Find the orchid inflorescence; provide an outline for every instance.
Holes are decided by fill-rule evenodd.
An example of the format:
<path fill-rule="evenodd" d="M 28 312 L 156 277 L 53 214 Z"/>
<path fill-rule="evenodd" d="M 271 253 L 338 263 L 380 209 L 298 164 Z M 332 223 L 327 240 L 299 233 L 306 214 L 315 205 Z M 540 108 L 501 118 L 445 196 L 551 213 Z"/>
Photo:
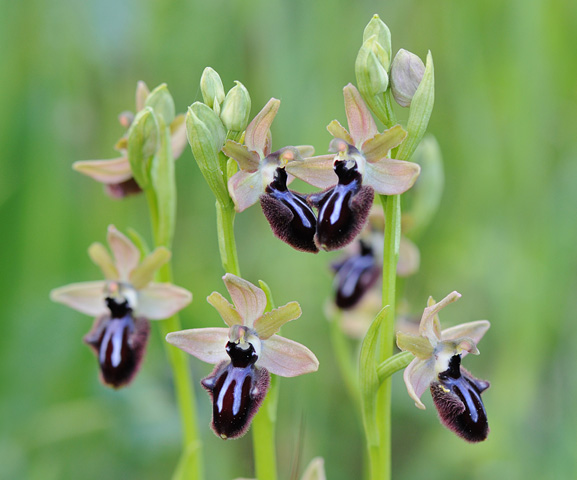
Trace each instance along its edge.
<path fill-rule="evenodd" d="M 356 64 L 358 89 L 350 83 L 343 88 L 347 129 L 335 119 L 326 127 L 333 137 L 326 154 L 315 156 L 312 145 L 288 146 L 273 151 L 271 127 L 281 102 L 273 97 L 249 123 L 251 99 L 247 89 L 238 81 L 226 94 L 220 77 L 211 67 L 205 70 L 199 83 L 204 101 L 191 104 L 186 115 L 176 115 L 173 100 L 164 84 L 151 91 L 140 81 L 136 90 L 137 115 L 122 113 L 120 122 L 128 131 L 114 147 L 122 154 L 118 159 L 75 162 L 75 169 L 105 184 L 108 193 L 116 197 L 144 191 L 149 203 L 156 247 L 150 254 L 143 240 L 133 231 L 131 240 L 111 225 L 108 229 L 108 242 L 112 255 L 98 242 L 89 248 L 89 256 L 100 268 L 106 280 L 73 284 L 53 290 L 50 298 L 96 318 L 85 340 L 97 356 L 102 383 L 115 388 L 129 384 L 140 367 L 149 334 L 149 320 L 168 320 L 167 343 L 216 367 L 201 383 L 212 400 L 212 429 L 222 440 L 244 436 L 271 386 L 270 374 L 291 377 L 317 371 L 320 362 L 308 348 L 279 334 L 280 327 L 302 315 L 297 301 L 274 309 L 269 287 L 263 282 L 257 286 L 240 277 L 233 226 L 234 216 L 259 202 L 274 235 L 298 251 L 315 253 L 343 249 L 346 255 L 333 264 L 335 293 L 328 315 L 342 314 L 343 325 L 357 323 L 353 330 L 365 338 L 360 353 L 359 385 L 363 411 L 371 465 L 384 462 L 373 458 L 386 443 L 386 429 L 375 436 L 377 390 L 394 372 L 406 366 L 404 377 L 407 389 L 418 408 L 425 408 L 420 396 L 429 388 L 442 423 L 467 441 L 476 442 L 486 439 L 489 429 L 481 394 L 490 386 L 461 367 L 461 360 L 469 353 L 478 353 L 476 345 L 489 327 L 489 321 L 475 321 L 441 331 L 437 312 L 461 296 L 455 291 L 438 303 L 431 298 L 421 318 L 418 335 L 397 331 L 397 346 L 405 352 L 384 359 L 376 344 L 378 335 L 392 343 L 392 333 L 380 325 L 388 309 L 393 317 L 387 329 L 394 328 L 394 305 L 374 308 L 374 300 L 381 304 L 378 284 L 383 276 L 383 300 L 396 297 L 393 277 L 414 275 L 419 269 L 419 251 L 414 241 L 435 213 L 442 187 L 439 149 L 432 138 L 423 138 L 432 108 L 434 88 L 432 58 L 429 53 L 426 66 L 416 55 L 401 49 L 391 63 L 390 31 L 376 15 L 366 28 Z M 191 293 L 170 283 L 170 245 L 174 231 L 175 207 L 174 159 L 181 155 L 187 137 L 199 169 L 216 197 L 218 238 L 222 262 L 226 272 L 222 279 L 233 303 L 215 291 L 207 299 L 228 326 L 181 330 L 175 314 L 192 300 Z M 407 127 L 396 123 L 390 100 L 410 109 Z M 325 479 L 323 459 L 314 460 L 303 478 Z M 396 199 L 415 185 L 411 207 L 403 217 Z M 288 188 L 295 177 L 321 190 L 304 194 Z M 186 372 L 180 351 L 174 350 L 170 356 L 175 371 Z M 175 382 L 187 385 L 186 375 L 175 374 Z M 384 212 L 372 205 L 378 197 L 385 204 Z M 382 131 L 378 130 L 373 114 L 387 127 Z M 197 439 L 186 447 L 197 452 Z"/>

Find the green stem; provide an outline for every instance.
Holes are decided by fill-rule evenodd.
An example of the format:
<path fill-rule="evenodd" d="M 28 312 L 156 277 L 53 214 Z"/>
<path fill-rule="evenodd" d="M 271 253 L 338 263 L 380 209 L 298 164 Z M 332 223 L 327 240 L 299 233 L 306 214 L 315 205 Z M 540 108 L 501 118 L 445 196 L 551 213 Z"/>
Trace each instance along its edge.
<path fill-rule="evenodd" d="M 234 223 L 235 215 L 234 204 L 231 202 L 226 205 L 222 205 L 219 201 L 216 201 L 217 223 L 217 229 L 220 255 L 223 268 L 225 272 L 240 276 L 240 270 L 234 232 Z"/>
<path fill-rule="evenodd" d="M 279 384 L 279 378 L 273 375 L 267 395 L 253 421 L 252 426 L 253 445 L 255 469 L 255 477 L 259 480 L 277 480 L 276 458 L 275 437 L 276 418 Z"/>
<path fill-rule="evenodd" d="M 381 196 L 385 215 L 385 232 L 383 258 L 383 306 L 388 306 L 380 330 L 378 366 L 392 356 L 394 341 L 394 326 L 396 306 L 396 270 L 398 259 L 400 236 L 401 200 L 399 194 L 389 196 Z M 391 478 L 391 380 L 388 376 L 382 383 L 377 395 L 377 405 L 376 420 L 379 431 L 379 449 L 378 453 L 381 472 L 372 470 L 372 479 L 387 480 Z"/>
<path fill-rule="evenodd" d="M 181 418 L 183 449 L 179 463 L 173 475 L 173 480 L 199 480 L 203 478 L 202 445 L 198 433 L 196 414 L 196 401 L 193 388 L 191 375 L 186 354 L 175 347 L 163 341 L 173 374 L 176 400 Z M 149 207 L 155 246 L 165 246 L 170 249 L 173 231 L 162 231 L 161 225 L 171 225 L 171 223 L 161 222 L 155 191 L 151 188 L 146 190 L 146 195 Z M 182 330 L 181 323 L 177 314 L 168 319 L 158 322 L 163 340 L 169 332 Z M 172 283 L 172 277 L 171 264 L 167 263 L 157 271 L 157 281 L 165 283 Z"/>

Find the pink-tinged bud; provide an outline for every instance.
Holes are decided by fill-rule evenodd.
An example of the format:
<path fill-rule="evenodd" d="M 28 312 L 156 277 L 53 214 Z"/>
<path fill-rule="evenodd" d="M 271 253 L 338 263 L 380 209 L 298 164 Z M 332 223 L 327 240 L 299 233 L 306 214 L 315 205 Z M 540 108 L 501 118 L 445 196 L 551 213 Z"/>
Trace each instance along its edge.
<path fill-rule="evenodd" d="M 425 66 L 421 59 L 416 55 L 404 49 L 400 49 L 392 62 L 391 71 L 391 88 L 393 96 L 398 104 L 404 107 L 409 107 L 417 89 L 423 77 L 425 70 Z"/>

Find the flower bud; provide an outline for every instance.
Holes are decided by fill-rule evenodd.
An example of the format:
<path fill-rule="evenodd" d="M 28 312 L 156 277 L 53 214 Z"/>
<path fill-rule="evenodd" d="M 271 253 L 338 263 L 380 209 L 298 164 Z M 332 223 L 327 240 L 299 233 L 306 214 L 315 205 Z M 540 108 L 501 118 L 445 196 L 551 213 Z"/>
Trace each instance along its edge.
<path fill-rule="evenodd" d="M 206 67 L 202 75 L 200 82 L 200 87 L 204 102 L 208 106 L 214 110 L 217 114 L 220 113 L 220 107 L 225 98 L 225 94 L 222 81 L 218 73 L 210 67 Z"/>
<path fill-rule="evenodd" d="M 384 67 L 385 71 L 388 71 L 390 66 L 391 52 L 391 36 L 390 31 L 386 24 L 381 20 L 379 16 L 375 14 L 364 30 L 363 37 L 363 43 L 367 42 L 371 37 L 375 37 L 375 41 L 380 47 L 379 51 L 373 50 L 382 66 Z"/>
<path fill-rule="evenodd" d="M 127 150 L 128 154 L 128 158 L 134 179 L 142 189 L 146 188 L 149 182 L 148 173 L 150 160 L 156 153 L 160 145 L 158 121 L 152 108 L 146 107 L 137 114 L 132 124 L 128 133 L 128 145 Z"/>
<path fill-rule="evenodd" d="M 391 71 L 391 88 L 393 96 L 398 104 L 404 107 L 410 106 L 413 97 L 424 75 L 425 67 L 421 59 L 414 54 L 401 48 L 392 62 Z"/>
<path fill-rule="evenodd" d="M 174 101 L 165 84 L 161 84 L 152 91 L 146 100 L 146 106 L 153 108 L 156 115 L 161 115 L 163 118 L 166 125 L 170 125 L 175 117 L 175 106 Z"/>
<path fill-rule="evenodd" d="M 251 105 L 251 100 L 248 91 L 241 82 L 235 81 L 236 85 L 227 94 L 222 105 L 222 110 L 220 114 L 223 123 L 227 130 L 237 132 L 241 132 L 245 130 L 248 124 L 249 120 Z"/>
<path fill-rule="evenodd" d="M 427 58 L 425 69 L 422 79 L 413 97 L 410 107 L 406 131 L 408 132 L 407 139 L 401 144 L 397 153 L 397 158 L 401 160 L 409 160 L 422 138 L 428 126 L 434 103 L 434 69 L 432 56 L 429 51 Z"/>
<path fill-rule="evenodd" d="M 386 91 L 389 84 L 389 78 L 387 72 L 387 67 L 381 61 L 387 58 L 382 47 L 378 42 L 376 34 L 364 42 L 357 56 L 355 67 L 356 76 L 360 92 L 367 97 L 377 95 Z"/>
<path fill-rule="evenodd" d="M 231 201 L 224 180 L 219 158 L 219 153 L 224 143 L 226 136 L 226 131 L 220 119 L 216 113 L 206 105 L 200 102 L 196 102 L 188 108 L 186 119 L 187 137 L 196 161 L 204 177 L 217 199 L 222 205 L 226 205 Z"/>

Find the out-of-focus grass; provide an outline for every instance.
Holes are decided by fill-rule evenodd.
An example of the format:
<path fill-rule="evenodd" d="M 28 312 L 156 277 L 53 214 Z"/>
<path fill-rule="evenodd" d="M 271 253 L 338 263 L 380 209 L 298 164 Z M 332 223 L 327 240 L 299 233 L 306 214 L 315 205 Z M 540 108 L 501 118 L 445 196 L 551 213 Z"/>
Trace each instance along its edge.
<path fill-rule="evenodd" d="M 421 240 L 422 270 L 405 284 L 414 312 L 423 309 L 428 294 L 439 298 L 456 288 L 464 298 L 441 314 L 446 325 L 488 317 L 493 326 L 481 344 L 482 356 L 465 362 L 474 373 L 493 382 L 485 397 L 492 431 L 484 445 L 466 445 L 439 425 L 430 401 L 424 413 L 414 408 L 398 375 L 394 380 L 394 478 L 570 478 L 577 467 L 575 459 L 577 419 L 572 404 L 577 393 L 575 307 L 577 255 L 574 212 L 577 201 L 577 145 L 573 131 L 577 100 L 574 33 L 577 29 L 577 5 L 561 0 L 458 2 L 286 1 L 90 2 L 27 0 L 3 3 L 0 18 L 0 128 L 1 322 L 0 477 L 35 479 L 92 478 L 167 479 L 177 459 L 180 439 L 169 374 L 158 333 L 153 335 L 143 370 L 131 388 L 114 393 L 98 385 L 94 357 L 80 341 L 92 320 L 48 301 L 49 289 L 69 282 L 96 279 L 99 273 L 86 256 L 87 245 L 104 239 L 106 225 L 131 226 L 149 235 L 143 198 L 117 202 L 105 197 L 100 186 L 69 169 L 75 159 L 113 157 L 112 145 L 122 130 L 115 120 L 118 111 L 132 108 L 135 82 L 143 78 L 151 87 L 167 81 L 180 111 L 199 98 L 198 79 L 207 64 L 219 71 L 228 89 L 236 78 L 249 87 L 255 113 L 273 95 L 283 102 L 273 129 L 275 147 L 310 142 L 322 154 L 330 138 L 324 127 L 332 118 L 344 118 L 341 88 L 354 78 L 354 61 L 364 26 L 377 12 L 393 31 L 393 50 L 403 47 L 424 57 L 428 48 L 434 54 L 437 91 L 430 131 L 439 139 L 445 160 L 446 188 L 438 217 Z M 307 344 L 321 359 L 319 374 L 281 381 L 278 442 L 282 478 L 287 478 L 299 451 L 302 465 L 318 454 L 325 457 L 329 479 L 357 479 L 363 456 L 362 436 L 333 359 L 322 309 L 330 289 L 329 254 L 301 255 L 273 238 L 257 206 L 236 219 L 242 272 L 248 280 L 265 279 L 280 305 L 296 298 L 303 306 L 303 318 L 286 327 L 285 334 Z M 177 283 L 193 290 L 195 301 L 183 314 L 184 327 L 216 325 L 221 320 L 203 299 L 214 290 L 222 290 L 213 214 L 213 201 L 188 150 L 178 162 L 179 216 L 175 249 Z M 252 475 L 250 438 L 224 443 L 207 429 L 203 431 L 209 479 Z M 199 388 L 200 423 L 208 425 L 211 406 Z M 211 368 L 191 360 L 196 380 Z"/>

